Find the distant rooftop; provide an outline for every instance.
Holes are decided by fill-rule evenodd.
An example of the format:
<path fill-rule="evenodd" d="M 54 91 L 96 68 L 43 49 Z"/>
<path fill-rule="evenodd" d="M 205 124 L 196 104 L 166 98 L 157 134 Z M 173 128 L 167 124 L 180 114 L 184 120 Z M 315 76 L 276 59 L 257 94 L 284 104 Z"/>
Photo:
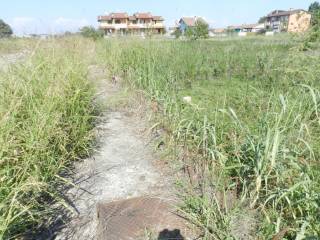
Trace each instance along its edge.
<path fill-rule="evenodd" d="M 306 12 L 305 10 L 301 9 L 292 9 L 287 11 L 283 10 L 276 10 L 267 15 L 267 17 L 272 17 L 283 16 L 287 16 L 297 13 L 302 12 L 300 11 Z"/>
<path fill-rule="evenodd" d="M 214 28 L 209 30 L 212 32 L 215 33 L 225 33 L 226 31 L 226 29 L 224 28 Z"/>
<path fill-rule="evenodd" d="M 153 17 L 151 13 L 149 12 L 145 13 L 136 13 L 133 15 L 137 18 L 142 19 L 152 19 Z"/>
<path fill-rule="evenodd" d="M 234 30 L 237 29 L 250 29 L 255 28 L 261 24 L 241 24 L 243 25 L 229 26 L 228 25 L 228 29 Z"/>
<path fill-rule="evenodd" d="M 179 22 L 183 21 L 186 25 L 190 27 L 194 27 L 195 26 L 197 21 L 201 21 L 206 23 L 206 22 L 203 18 L 199 17 L 195 17 L 197 16 L 193 17 L 182 17 Z"/>
<path fill-rule="evenodd" d="M 134 14 L 131 16 L 127 15 L 129 14 L 125 12 L 121 13 L 111 13 L 108 15 L 98 16 L 98 21 L 108 21 L 114 19 L 127 19 L 131 20 L 142 19 L 151 19 L 155 21 L 163 21 L 164 19 L 160 16 L 153 16 L 150 12 L 140 13 L 139 12 Z"/>

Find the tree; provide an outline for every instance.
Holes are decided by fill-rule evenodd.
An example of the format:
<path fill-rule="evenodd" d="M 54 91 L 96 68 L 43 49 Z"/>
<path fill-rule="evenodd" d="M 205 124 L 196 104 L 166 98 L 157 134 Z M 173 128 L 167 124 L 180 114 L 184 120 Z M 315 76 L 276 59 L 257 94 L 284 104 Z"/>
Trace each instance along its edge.
<path fill-rule="evenodd" d="M 195 39 L 204 38 L 208 38 L 209 36 L 209 26 L 204 20 L 198 19 L 200 20 L 197 20 L 195 24 L 194 33 Z"/>
<path fill-rule="evenodd" d="M 316 26 L 320 25 L 320 6 L 319 2 L 315 1 L 317 2 L 312 3 L 309 7 L 309 11 L 312 15 L 312 26 Z"/>
<path fill-rule="evenodd" d="M 268 17 L 264 16 L 260 18 L 258 22 L 260 24 L 265 23 L 267 18 Z"/>
<path fill-rule="evenodd" d="M 10 26 L 2 20 L 0 18 L 0 38 L 9 37 L 13 34 L 13 32 Z"/>
<path fill-rule="evenodd" d="M 319 11 L 320 10 L 320 6 L 319 2 L 316 1 L 311 4 L 310 5 L 308 11 L 312 13 L 316 11 Z"/>
<path fill-rule="evenodd" d="M 104 36 L 104 32 L 100 30 L 96 30 L 94 27 L 90 26 L 85 26 L 80 29 L 80 34 L 84 37 L 88 38 L 92 38 L 92 39 L 96 40 L 103 37 Z"/>
<path fill-rule="evenodd" d="M 301 47 L 302 50 L 308 50 L 313 48 L 313 44 L 317 42 L 320 42 L 320 6 L 319 2 L 313 2 L 309 7 L 309 11 L 312 15 L 312 22 L 311 20 L 312 27 L 308 33 L 305 37 L 303 43 Z"/>

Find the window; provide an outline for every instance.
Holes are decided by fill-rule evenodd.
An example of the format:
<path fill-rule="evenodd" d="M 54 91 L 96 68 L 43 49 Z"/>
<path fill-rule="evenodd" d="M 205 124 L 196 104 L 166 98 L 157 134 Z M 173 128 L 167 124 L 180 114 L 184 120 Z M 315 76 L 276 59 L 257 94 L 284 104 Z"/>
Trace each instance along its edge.
<path fill-rule="evenodd" d="M 116 24 L 120 24 L 121 22 L 121 20 L 117 19 L 115 21 Z"/>

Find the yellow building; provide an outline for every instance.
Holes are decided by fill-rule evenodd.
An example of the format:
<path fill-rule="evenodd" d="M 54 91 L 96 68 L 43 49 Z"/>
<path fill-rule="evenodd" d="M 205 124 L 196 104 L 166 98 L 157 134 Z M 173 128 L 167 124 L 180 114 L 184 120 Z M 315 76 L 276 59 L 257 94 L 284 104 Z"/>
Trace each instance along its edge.
<path fill-rule="evenodd" d="M 284 10 L 276 10 L 267 15 L 265 24 L 267 29 L 269 29 L 275 32 L 304 32 L 308 30 L 311 24 L 311 14 L 304 10 L 300 9 L 295 9 L 297 10 L 282 11 Z"/>
<path fill-rule="evenodd" d="M 307 13 L 309 12 L 302 11 L 290 15 L 289 19 L 288 28 L 288 32 L 304 32 L 308 30 L 310 26 L 311 22 L 311 14 Z"/>

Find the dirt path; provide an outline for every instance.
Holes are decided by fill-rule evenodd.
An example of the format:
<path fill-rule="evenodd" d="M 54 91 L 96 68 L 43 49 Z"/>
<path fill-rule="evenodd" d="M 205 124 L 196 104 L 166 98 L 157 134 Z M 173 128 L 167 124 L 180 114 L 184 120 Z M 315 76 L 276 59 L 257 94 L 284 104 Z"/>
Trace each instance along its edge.
<path fill-rule="evenodd" d="M 125 199 L 142 196 L 163 196 L 163 189 L 168 190 L 168 183 L 165 179 L 153 165 L 155 158 L 150 148 L 147 144 L 148 140 L 142 133 L 145 129 L 145 125 L 142 119 L 137 119 L 134 115 L 124 111 L 115 111 L 109 112 L 106 110 L 102 117 L 100 125 L 97 127 L 99 147 L 92 157 L 86 159 L 82 162 L 76 164 L 75 171 L 75 183 L 77 187 L 70 189 L 67 194 L 72 201 L 77 212 L 72 219 L 61 232 L 57 235 L 55 239 L 68 239 L 87 240 L 96 238 L 97 220 L 96 206 L 100 201 L 109 202 L 116 200 Z M 97 90 L 100 101 L 105 101 L 117 93 L 117 87 L 105 80 L 105 74 L 99 67 L 93 66 L 90 69 L 90 78 L 97 82 Z"/>

